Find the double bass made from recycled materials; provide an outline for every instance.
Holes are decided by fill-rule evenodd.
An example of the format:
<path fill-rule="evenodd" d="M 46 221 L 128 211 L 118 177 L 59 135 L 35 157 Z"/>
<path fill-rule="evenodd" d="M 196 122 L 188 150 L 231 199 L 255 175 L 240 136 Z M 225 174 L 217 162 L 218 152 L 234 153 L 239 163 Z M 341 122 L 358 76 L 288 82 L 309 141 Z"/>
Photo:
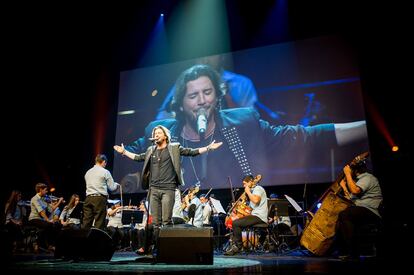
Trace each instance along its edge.
<path fill-rule="evenodd" d="M 307 213 L 312 213 L 317 203 L 321 203 L 320 209 L 313 215 L 311 215 L 311 220 L 307 223 L 300 240 L 300 244 L 315 255 L 322 256 L 328 251 L 334 239 L 336 229 L 336 225 L 339 213 L 354 204 L 351 200 L 344 195 L 340 182 L 346 177 L 342 171 L 335 181 L 315 203 Z M 369 153 L 366 152 L 359 155 L 349 164 L 351 168 L 368 157 Z"/>
<path fill-rule="evenodd" d="M 251 214 L 252 210 L 252 209 L 248 204 L 246 192 L 243 192 L 242 194 L 230 209 L 225 220 L 225 224 L 226 228 L 231 229 L 232 229 L 232 224 L 233 220 L 235 220 Z M 259 181 L 260 181 L 262 177 L 259 173 L 250 183 L 249 181 L 249 186 L 250 188 L 254 188 Z"/>

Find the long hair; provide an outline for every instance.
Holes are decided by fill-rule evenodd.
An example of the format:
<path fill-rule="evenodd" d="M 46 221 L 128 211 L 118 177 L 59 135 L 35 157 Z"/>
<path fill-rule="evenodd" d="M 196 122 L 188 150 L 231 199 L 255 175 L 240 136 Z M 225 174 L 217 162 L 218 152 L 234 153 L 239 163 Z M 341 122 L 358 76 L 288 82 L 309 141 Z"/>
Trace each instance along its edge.
<path fill-rule="evenodd" d="M 6 203 L 5 212 L 6 216 L 9 212 L 10 213 L 13 215 L 15 213 L 17 205 L 19 200 L 19 196 L 21 195 L 21 192 L 17 190 L 13 190 L 11 193 L 9 198 Z"/>
<path fill-rule="evenodd" d="M 161 125 L 158 125 L 153 128 L 151 137 L 154 138 L 156 129 L 160 129 L 162 130 L 164 134 L 167 138 L 166 142 L 169 143 L 171 139 L 171 135 L 170 130 L 165 127 Z"/>
<path fill-rule="evenodd" d="M 74 208 L 76 206 L 75 202 L 76 204 L 76 199 L 79 199 L 79 195 L 75 194 L 74 193 L 71 197 L 69 202 L 67 206 L 63 207 L 68 210 Z"/>

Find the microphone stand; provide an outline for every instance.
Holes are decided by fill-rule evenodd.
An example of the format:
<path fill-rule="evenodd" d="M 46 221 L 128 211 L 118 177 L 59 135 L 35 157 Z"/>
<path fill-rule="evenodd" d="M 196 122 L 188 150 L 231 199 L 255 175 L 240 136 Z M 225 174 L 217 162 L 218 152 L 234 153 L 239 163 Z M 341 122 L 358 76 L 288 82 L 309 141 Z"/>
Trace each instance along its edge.
<path fill-rule="evenodd" d="M 231 212 L 233 209 L 234 204 L 235 206 L 235 197 L 234 193 L 235 191 L 233 188 L 231 178 L 232 177 L 228 176 L 228 182 L 230 186 L 231 197 L 232 199 L 231 203 L 227 206 L 226 212 L 226 217 L 230 217 Z M 231 246 L 231 241 L 231 237 L 224 246 L 225 247 L 221 247 L 221 236 L 219 232 L 219 246 L 224 250 Z M 220 224 L 219 229 L 221 226 Z M 220 222 L 221 224 L 221 219 Z"/>
<path fill-rule="evenodd" d="M 228 176 L 228 180 L 230 187 L 232 199 L 233 204 L 235 201 L 235 197 L 234 195 L 235 189 L 233 189 L 232 182 L 230 176 Z"/>

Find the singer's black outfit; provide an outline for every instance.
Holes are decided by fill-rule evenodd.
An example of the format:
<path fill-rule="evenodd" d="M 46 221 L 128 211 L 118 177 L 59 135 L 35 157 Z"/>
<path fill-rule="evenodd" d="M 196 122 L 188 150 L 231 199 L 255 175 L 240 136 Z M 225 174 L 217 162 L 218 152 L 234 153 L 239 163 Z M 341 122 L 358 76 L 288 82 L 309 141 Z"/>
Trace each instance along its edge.
<path fill-rule="evenodd" d="M 180 156 L 195 156 L 199 155 L 199 149 L 185 148 L 178 143 L 168 143 L 167 147 L 163 149 L 157 149 L 155 145 L 148 147 L 145 153 L 136 155 L 134 161 L 144 161 L 141 182 L 146 182 L 149 184 L 150 192 L 150 209 L 155 229 L 157 229 L 161 224 L 168 225 L 172 224 L 172 213 L 175 196 L 175 190 L 178 185 L 184 185 L 181 168 Z M 150 173 L 150 174 L 146 179 L 143 175 Z"/>
<path fill-rule="evenodd" d="M 241 179 L 244 175 L 261 173 L 266 167 L 276 168 L 283 172 L 287 169 L 292 169 L 292 165 L 297 165 L 297 169 L 301 169 L 303 154 L 309 150 L 313 150 L 314 154 L 306 153 L 309 155 L 321 157 L 321 153 L 329 156 L 329 149 L 337 146 L 334 128 L 334 124 L 324 124 L 308 127 L 297 125 L 275 126 L 261 119 L 257 111 L 251 108 L 222 109 L 216 113 L 216 127 L 213 135 L 207 137 L 202 142 L 192 142 L 182 138 L 181 133 L 185 122 L 174 119 L 166 119 L 151 122 L 145 129 L 145 135 L 126 147 L 128 151 L 139 153 L 144 152 L 150 144 L 151 131 L 157 125 L 163 125 L 171 131 L 171 141 L 179 142 L 185 147 L 195 148 L 208 145 L 213 140 L 225 142 L 219 151 L 212 154 L 204 154 L 197 158 L 182 158 L 182 167 L 184 171 L 184 178 L 186 183 L 191 185 L 199 181 L 206 184 L 203 188 L 207 186 L 214 188 L 224 184 L 228 176 L 234 179 Z M 277 179 L 284 180 L 283 175 L 277 174 Z M 294 163 L 288 162 L 294 156 Z"/>

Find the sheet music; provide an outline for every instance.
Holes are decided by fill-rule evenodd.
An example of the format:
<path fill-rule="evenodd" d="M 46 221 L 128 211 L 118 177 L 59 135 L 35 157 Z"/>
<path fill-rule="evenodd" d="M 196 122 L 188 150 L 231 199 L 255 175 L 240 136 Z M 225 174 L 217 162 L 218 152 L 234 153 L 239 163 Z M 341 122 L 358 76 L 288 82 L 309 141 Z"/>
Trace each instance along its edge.
<path fill-rule="evenodd" d="M 213 199 L 215 198 L 210 198 L 210 200 L 213 206 L 219 214 L 220 213 L 226 214 L 226 213 L 219 200 Z"/>
<path fill-rule="evenodd" d="M 303 210 L 295 200 L 289 196 L 288 195 L 284 195 L 286 199 L 290 202 L 297 212 L 301 213 Z"/>

